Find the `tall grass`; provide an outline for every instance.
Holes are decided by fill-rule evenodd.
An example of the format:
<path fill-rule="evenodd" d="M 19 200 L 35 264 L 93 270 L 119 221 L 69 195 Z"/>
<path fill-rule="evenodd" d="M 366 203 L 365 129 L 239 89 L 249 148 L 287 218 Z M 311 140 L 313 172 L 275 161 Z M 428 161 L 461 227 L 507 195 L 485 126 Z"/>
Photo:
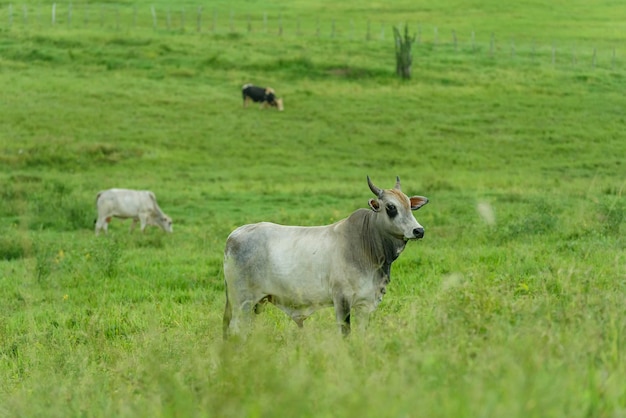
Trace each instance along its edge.
<path fill-rule="evenodd" d="M 0 416 L 455 416 L 568 417 L 623 416 L 626 405 L 624 354 L 626 280 L 624 228 L 624 68 L 620 66 L 550 62 L 550 42 L 574 43 L 581 50 L 614 46 L 622 6 L 611 3 L 498 4 L 445 2 L 429 5 L 401 2 L 387 7 L 372 3 L 279 2 L 266 9 L 271 21 L 283 13 L 285 35 L 246 33 L 246 13 L 261 17 L 267 7 L 254 3 L 214 3 L 222 20 L 232 7 L 236 29 L 198 32 L 157 29 L 117 30 L 106 25 L 36 25 L 0 24 L 0 115 L 0 294 Z M 272 306 L 255 320 L 254 335 L 247 343 L 221 342 L 221 318 L 224 307 L 222 253 L 227 234 L 241 224 L 262 221 L 304 225 L 329 224 L 368 204 L 367 174 L 381 187 L 390 187 L 399 174 L 405 193 L 429 196 L 430 203 L 415 214 L 426 230 L 425 240 L 410 243 L 392 268 L 392 280 L 366 334 L 340 338 L 331 310 L 320 311 L 300 330 Z M 314 31 L 317 17 L 345 28 L 350 22 L 437 22 L 442 42 L 435 46 L 426 23 L 416 49 L 412 81 L 395 79 L 393 41 L 293 34 L 286 25 L 300 15 L 303 30 Z M 173 235 L 154 228 L 128 233 L 128 222 L 113 219 L 107 235 L 94 237 L 95 194 L 108 187 L 151 189 L 174 222 Z M 486 38 L 476 50 L 443 42 L 444 32 L 454 27 L 458 34 L 485 31 L 526 41 L 513 58 L 505 47 L 490 58 Z M 285 112 L 242 108 L 240 88 L 245 81 L 272 86 L 285 101 Z M 548 41 L 535 57 L 531 56 L 532 39 Z M 158 11 L 170 5 L 156 1 Z M 0 2 L 0 15 L 9 3 Z"/>

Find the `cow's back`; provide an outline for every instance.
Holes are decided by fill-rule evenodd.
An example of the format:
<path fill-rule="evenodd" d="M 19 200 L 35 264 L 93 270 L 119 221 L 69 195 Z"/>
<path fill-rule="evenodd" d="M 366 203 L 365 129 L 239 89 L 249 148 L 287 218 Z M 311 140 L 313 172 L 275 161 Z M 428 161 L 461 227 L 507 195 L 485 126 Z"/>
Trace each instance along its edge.
<path fill-rule="evenodd" d="M 240 292 L 252 291 L 273 296 L 275 303 L 288 305 L 313 304 L 325 305 L 331 302 L 331 293 L 337 281 L 354 274 L 355 268 L 342 261 L 345 257 L 342 245 L 340 222 L 331 225 L 310 227 L 286 226 L 266 222 L 245 225 L 232 232 L 227 241 L 224 263 L 224 273 L 227 287 Z"/>
<path fill-rule="evenodd" d="M 135 217 L 140 213 L 154 210 L 155 206 L 154 194 L 149 191 L 143 191 L 124 189 L 109 189 L 99 193 L 97 199 L 98 211 L 104 213 L 108 216 L 131 217 Z"/>

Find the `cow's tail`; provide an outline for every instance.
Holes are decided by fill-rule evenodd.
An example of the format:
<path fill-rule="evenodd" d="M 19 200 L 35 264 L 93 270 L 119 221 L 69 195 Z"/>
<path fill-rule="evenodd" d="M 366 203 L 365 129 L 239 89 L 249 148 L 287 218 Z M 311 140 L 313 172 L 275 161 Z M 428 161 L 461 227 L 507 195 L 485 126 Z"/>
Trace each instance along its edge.
<path fill-rule="evenodd" d="M 226 298 L 224 314 L 223 319 L 223 339 L 227 341 L 229 334 L 229 328 L 232 316 L 232 307 L 229 300 L 228 293 L 228 288 L 225 280 L 225 292 Z"/>

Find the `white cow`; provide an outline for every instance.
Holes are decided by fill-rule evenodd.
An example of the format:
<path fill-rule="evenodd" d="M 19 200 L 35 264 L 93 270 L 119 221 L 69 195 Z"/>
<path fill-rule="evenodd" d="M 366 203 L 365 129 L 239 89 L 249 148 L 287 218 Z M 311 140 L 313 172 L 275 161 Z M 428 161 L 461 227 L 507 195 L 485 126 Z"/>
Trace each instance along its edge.
<path fill-rule="evenodd" d="M 170 233 L 173 231 L 171 218 L 162 212 L 158 205 L 154 193 L 146 190 L 142 191 L 115 188 L 99 192 L 96 200 L 98 216 L 95 226 L 95 232 L 97 236 L 102 229 L 107 234 L 108 226 L 113 217 L 124 219 L 133 219 L 130 230 L 132 232 L 138 220 L 140 223 L 140 228 L 143 233 L 147 225 L 153 225 L 161 227 L 165 231 Z"/>
<path fill-rule="evenodd" d="M 377 197 L 369 200 L 369 209 L 358 209 L 347 218 L 330 225 L 309 227 L 279 225 L 266 222 L 241 226 L 232 232 L 227 240 L 224 257 L 224 271 L 226 294 L 226 303 L 223 321 L 224 338 L 247 330 L 253 312 L 258 313 L 266 302 L 272 303 L 285 312 L 302 328 L 304 320 L 320 308 L 334 306 L 337 321 L 344 336 L 350 333 L 351 310 L 357 315 L 357 325 L 363 327 L 367 324 L 369 315 L 381 301 L 390 280 L 391 264 L 403 250 L 408 240 L 424 238 L 424 231 L 411 212 L 428 203 L 428 198 L 420 196 L 407 197 L 400 189 L 400 181 L 398 177 L 394 189 L 379 190 L 367 176 L 369 188 Z"/>

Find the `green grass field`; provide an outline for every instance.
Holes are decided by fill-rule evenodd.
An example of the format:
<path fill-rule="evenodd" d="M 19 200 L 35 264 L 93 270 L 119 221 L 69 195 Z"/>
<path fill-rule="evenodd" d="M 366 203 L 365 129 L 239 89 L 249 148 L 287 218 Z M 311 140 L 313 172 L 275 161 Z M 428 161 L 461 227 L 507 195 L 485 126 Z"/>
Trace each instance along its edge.
<path fill-rule="evenodd" d="M 203 6 L 201 31 L 197 32 L 197 2 L 75 3 L 70 23 L 67 4 L 58 4 L 56 25 L 50 24 L 50 3 L 15 4 L 0 0 L 0 320 L 0 417 L 101 417 L 626 417 L 626 182 L 624 5 L 612 1 L 498 2 L 356 2 L 290 2 L 222 1 Z M 414 214 L 427 231 L 424 240 L 410 243 L 392 269 L 392 280 L 366 334 L 340 338 L 331 309 L 317 312 L 300 331 L 282 312 L 270 307 L 258 319 L 247 343 L 223 343 L 221 333 L 224 300 L 222 254 L 227 235 L 239 225 L 261 221 L 305 225 L 329 224 L 368 204 L 367 174 L 380 186 L 388 189 L 400 175 L 405 193 L 428 196 L 431 202 Z M 175 222 L 171 236 L 155 228 L 128 234 L 129 222 L 113 221 L 106 236 L 94 237 L 95 193 L 110 186 L 154 190 L 162 208 Z M 423 34 L 414 49 L 413 79 L 405 83 L 396 78 L 391 26 L 406 23 Z M 242 107 L 240 87 L 247 82 L 272 86 L 285 101 L 285 112 Z M 158 28 L 152 27 L 151 4 L 158 13 Z"/>

